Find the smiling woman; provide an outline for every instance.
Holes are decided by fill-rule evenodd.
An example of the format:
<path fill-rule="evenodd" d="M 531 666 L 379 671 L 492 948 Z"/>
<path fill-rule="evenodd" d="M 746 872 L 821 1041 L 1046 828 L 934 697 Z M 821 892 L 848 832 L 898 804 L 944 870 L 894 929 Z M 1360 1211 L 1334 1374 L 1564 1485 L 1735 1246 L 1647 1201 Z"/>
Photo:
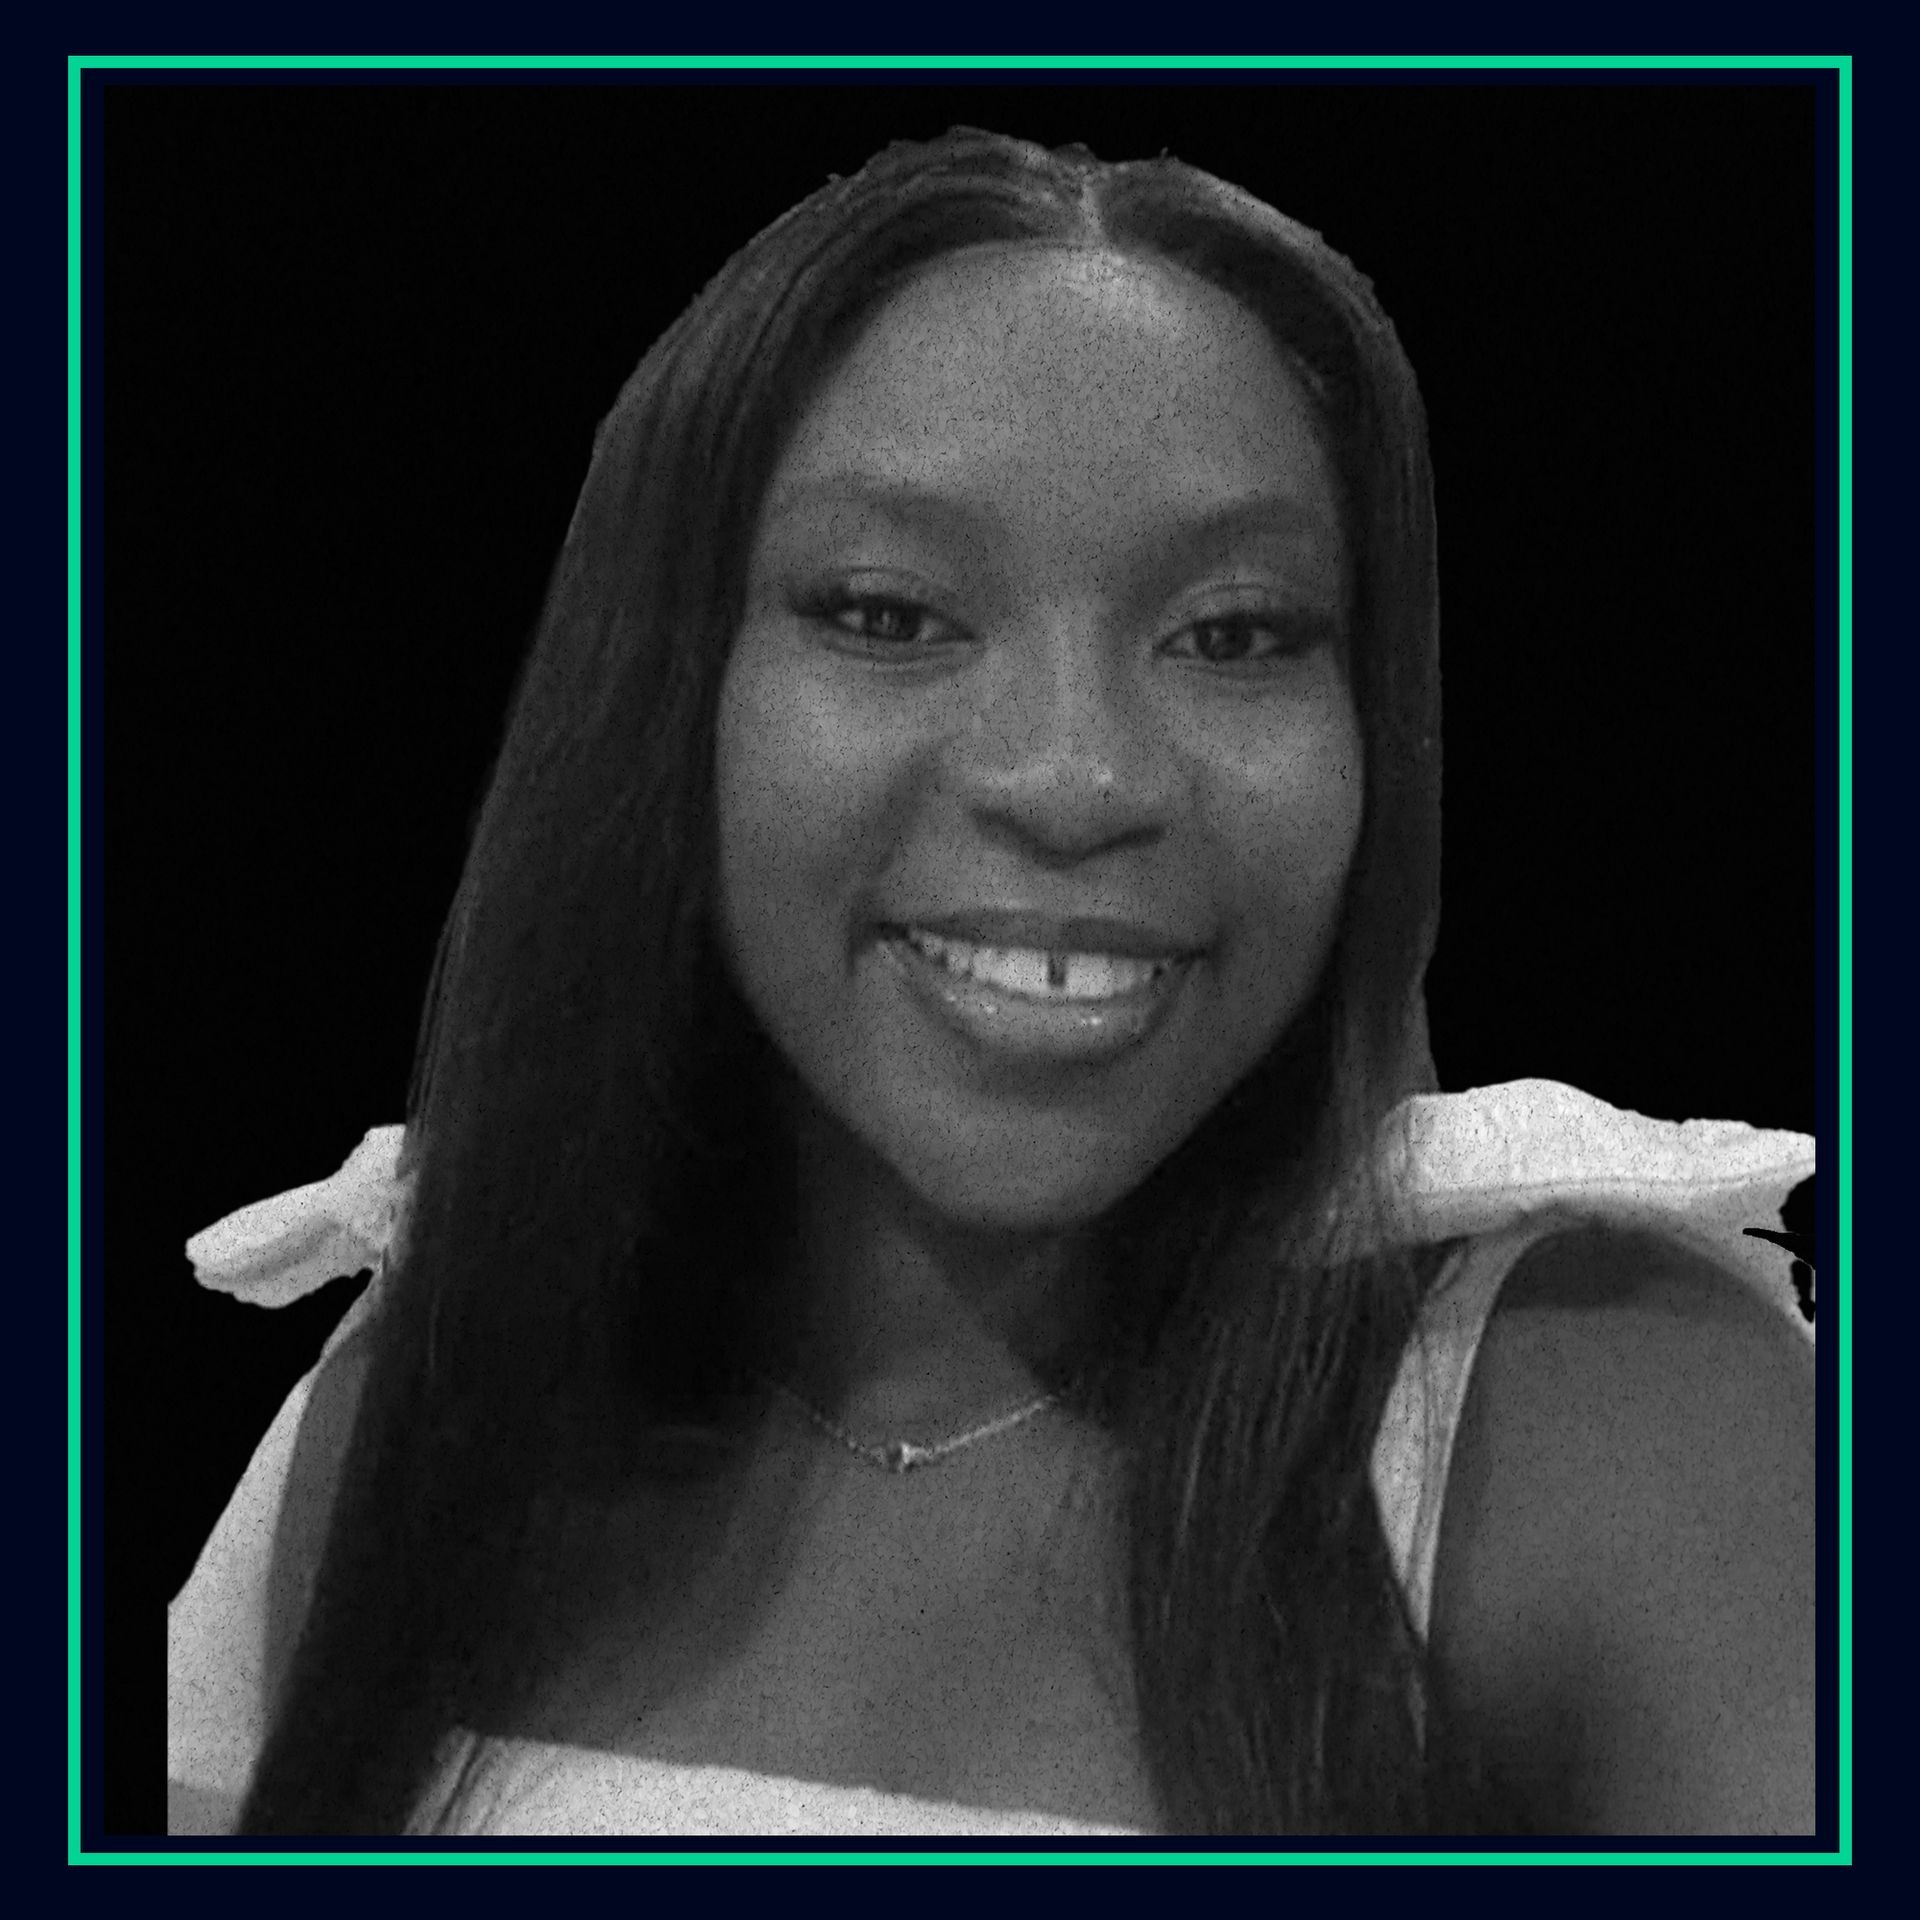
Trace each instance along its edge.
<path fill-rule="evenodd" d="M 603 428 L 443 938 L 404 1132 L 373 1136 L 346 1171 L 196 1242 L 209 1281 L 277 1299 L 370 1257 L 380 1276 L 269 1435 L 169 1621 L 176 1828 L 292 1833 L 1785 1831 L 1811 1823 L 1809 1372 L 1768 1247 L 1738 1238 L 1812 1168 L 1800 1136 L 1644 1122 L 1543 1082 L 1437 1097 L 1421 998 L 1438 912 L 1438 608 L 1425 428 L 1412 374 L 1366 283 L 1318 237 L 1174 160 L 1116 165 L 963 130 L 832 183 L 746 246 L 648 355 Z"/>
<path fill-rule="evenodd" d="M 1306 397 L 1264 328 L 1232 297 L 1191 273 L 1104 252 L 1031 242 L 946 255 L 895 294 L 819 388 L 782 457 L 749 563 L 746 614 L 727 670 L 718 728 L 722 914 L 730 969 L 835 1143 L 859 1144 L 827 1208 L 875 1258 L 899 1260 L 900 1243 L 858 1204 L 869 1163 L 946 1216 L 1042 1234 L 1103 1215 L 1184 1140 L 1295 1020 L 1325 968 L 1361 827 L 1362 747 L 1342 657 L 1347 565 L 1338 490 Z M 886 593 L 918 622 L 903 639 L 854 632 L 816 609 L 854 593 Z M 1258 620 L 1286 649 L 1219 661 L 1180 648 L 1199 628 Z"/>

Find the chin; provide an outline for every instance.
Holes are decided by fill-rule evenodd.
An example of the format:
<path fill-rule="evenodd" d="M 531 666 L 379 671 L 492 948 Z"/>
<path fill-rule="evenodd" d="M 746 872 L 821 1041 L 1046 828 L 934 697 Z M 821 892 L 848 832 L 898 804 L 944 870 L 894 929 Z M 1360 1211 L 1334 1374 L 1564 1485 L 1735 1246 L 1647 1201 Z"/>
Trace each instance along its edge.
<path fill-rule="evenodd" d="M 1051 1163 L 972 1168 L 959 1178 L 951 1168 L 912 1169 L 896 1167 L 931 1211 L 947 1222 L 975 1231 L 1025 1235 L 1069 1233 L 1092 1225 L 1128 1196 L 1151 1172 L 1151 1165 L 1132 1171 L 1106 1167 L 1078 1170 L 1055 1161 Z"/>

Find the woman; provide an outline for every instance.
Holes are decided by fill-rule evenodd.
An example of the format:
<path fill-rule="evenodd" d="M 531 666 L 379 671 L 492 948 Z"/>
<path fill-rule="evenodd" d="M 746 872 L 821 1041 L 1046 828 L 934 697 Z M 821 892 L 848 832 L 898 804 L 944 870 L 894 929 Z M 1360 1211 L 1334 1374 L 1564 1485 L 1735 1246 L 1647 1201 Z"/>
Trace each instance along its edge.
<path fill-rule="evenodd" d="M 217 1781 L 245 1833 L 824 1831 L 1246 1834 L 1806 1830 L 1812 1826 L 1810 1372 L 1804 1339 L 1712 1252 L 1711 1218 L 1760 1223 L 1811 1164 L 1799 1137 L 1648 1128 L 1540 1083 L 1434 1104 L 1421 992 L 1438 906 L 1437 600 L 1424 428 L 1412 375 L 1365 282 L 1316 238 L 1239 192 L 1170 160 L 1117 167 L 964 131 L 836 180 L 745 248 L 650 353 L 601 431 L 438 959 L 405 1134 L 405 1220 L 369 1296 L 277 1425 L 171 1622 L 178 1745 L 228 1742 Z M 331 1215 L 299 1199 L 238 1283 L 287 1291 L 358 1264 L 357 1245 L 301 1246 Z M 383 1135 L 368 1143 L 375 1214 L 388 1205 Z"/>

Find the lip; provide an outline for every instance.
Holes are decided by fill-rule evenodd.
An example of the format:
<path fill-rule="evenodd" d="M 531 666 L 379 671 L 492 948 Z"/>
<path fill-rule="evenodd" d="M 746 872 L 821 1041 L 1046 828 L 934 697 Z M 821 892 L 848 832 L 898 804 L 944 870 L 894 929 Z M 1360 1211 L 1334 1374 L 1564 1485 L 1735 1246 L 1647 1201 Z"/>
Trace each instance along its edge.
<path fill-rule="evenodd" d="M 1113 1060 L 1143 1045 L 1165 1021 L 1188 982 L 1196 955 L 1136 955 L 1169 959 L 1170 963 L 1145 984 L 1128 992 L 1095 1001 L 1042 1001 L 959 975 L 918 951 L 898 930 L 888 929 L 879 943 L 880 955 L 916 1002 L 936 1020 L 992 1055 L 1037 1063 L 1096 1064 Z M 982 943 L 1032 945 L 1032 940 L 1000 940 Z M 914 922 L 914 926 L 937 932 L 938 923 Z M 1109 946 L 1091 951 L 1120 951 Z"/>
<path fill-rule="evenodd" d="M 892 940 L 911 928 L 974 945 L 1001 948 L 1023 948 L 1056 953 L 1104 954 L 1153 961 L 1184 961 L 1199 956 L 1206 941 L 1143 922 L 1119 918 L 1054 914 L 1031 909 L 979 909 L 927 916 L 907 915 L 883 924 L 881 931 Z"/>

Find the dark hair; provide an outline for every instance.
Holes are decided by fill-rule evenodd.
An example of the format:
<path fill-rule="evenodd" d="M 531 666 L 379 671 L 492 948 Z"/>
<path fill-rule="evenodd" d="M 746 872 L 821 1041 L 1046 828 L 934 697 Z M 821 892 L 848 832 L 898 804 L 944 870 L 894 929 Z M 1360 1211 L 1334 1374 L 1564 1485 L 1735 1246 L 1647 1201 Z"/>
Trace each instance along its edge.
<path fill-rule="evenodd" d="M 1116 165 L 961 128 L 927 145 L 900 144 L 809 197 L 738 253 L 649 352 L 602 425 L 437 953 L 407 1111 L 410 1218 L 383 1278 L 366 1379 L 310 1604 L 243 1812 L 248 1834 L 403 1832 L 450 1732 L 483 1724 L 530 1681 L 513 1656 L 570 1489 L 591 1486 L 622 1423 L 713 1416 L 731 1352 L 731 1275 L 784 1215 L 739 1122 L 742 1083 L 765 1085 L 769 1049 L 713 959 L 715 718 L 759 501 L 798 413 L 837 353 L 904 276 L 956 248 L 1019 240 L 1096 246 L 1177 263 L 1240 298 L 1303 372 L 1338 469 L 1357 565 L 1349 668 L 1365 746 L 1365 820 L 1335 948 L 1312 1005 L 1267 1058 L 1111 1218 L 1112 1338 L 1080 1356 L 1074 1391 L 1124 1445 L 1133 1676 L 1147 1763 L 1169 1830 L 1199 1834 L 1417 1831 L 1423 1824 L 1424 1666 L 1373 1505 L 1368 1458 L 1431 1261 L 1368 1249 L 1370 1142 L 1398 1098 L 1431 1085 L 1421 994 L 1438 908 L 1437 584 L 1424 420 L 1411 371 L 1367 281 L 1318 237 L 1241 191 L 1170 158 Z"/>

